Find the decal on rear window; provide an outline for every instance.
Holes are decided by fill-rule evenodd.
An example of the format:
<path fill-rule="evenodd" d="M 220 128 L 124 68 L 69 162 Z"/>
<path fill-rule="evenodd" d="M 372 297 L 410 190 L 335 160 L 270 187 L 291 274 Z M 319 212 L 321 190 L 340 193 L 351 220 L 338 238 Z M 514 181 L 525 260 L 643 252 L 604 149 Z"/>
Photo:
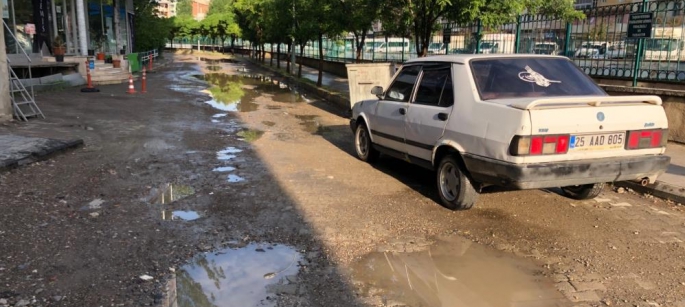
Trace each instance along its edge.
<path fill-rule="evenodd" d="M 525 71 L 519 72 L 518 77 L 523 81 L 537 84 L 538 86 L 545 87 L 549 87 L 553 83 L 561 83 L 561 81 L 551 80 L 548 79 L 541 74 L 533 70 L 530 66 L 526 66 Z"/>

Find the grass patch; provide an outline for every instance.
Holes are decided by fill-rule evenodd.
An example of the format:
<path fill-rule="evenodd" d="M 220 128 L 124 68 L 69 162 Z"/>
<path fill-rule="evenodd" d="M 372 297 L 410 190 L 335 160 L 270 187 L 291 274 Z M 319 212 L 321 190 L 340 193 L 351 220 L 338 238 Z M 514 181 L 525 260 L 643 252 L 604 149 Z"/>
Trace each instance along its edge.
<path fill-rule="evenodd" d="M 242 138 L 246 141 L 249 142 L 253 142 L 259 139 L 264 133 L 263 131 L 254 129 L 247 129 L 249 130 L 244 130 L 237 133 L 238 136 Z"/>

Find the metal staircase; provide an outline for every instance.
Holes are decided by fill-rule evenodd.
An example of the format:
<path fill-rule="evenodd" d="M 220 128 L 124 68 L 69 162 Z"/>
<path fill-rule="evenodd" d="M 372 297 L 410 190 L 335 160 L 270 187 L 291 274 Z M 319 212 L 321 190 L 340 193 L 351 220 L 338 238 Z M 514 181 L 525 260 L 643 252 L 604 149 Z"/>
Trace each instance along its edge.
<path fill-rule="evenodd" d="M 10 60 L 8 56 L 7 63 L 8 63 L 10 96 L 12 103 L 14 116 L 19 120 L 28 121 L 28 118 L 35 117 L 45 118 L 42 112 L 37 105 L 34 98 L 33 89 L 33 85 L 30 86 L 30 91 L 26 88 L 12 68 Z M 29 80 L 32 80 L 31 65 L 31 58 L 19 44 L 17 38 L 4 20 L 2 22 L 7 31 L 15 41 L 17 53 L 19 49 L 25 56 L 28 63 Z"/>
<path fill-rule="evenodd" d="M 10 92 L 10 96 L 12 103 L 14 115 L 18 120 L 28 121 L 28 118 L 33 117 L 40 117 L 44 119 L 45 117 L 35 102 L 34 97 L 26 88 L 11 67 L 9 58 L 8 60 L 9 82 Z"/>

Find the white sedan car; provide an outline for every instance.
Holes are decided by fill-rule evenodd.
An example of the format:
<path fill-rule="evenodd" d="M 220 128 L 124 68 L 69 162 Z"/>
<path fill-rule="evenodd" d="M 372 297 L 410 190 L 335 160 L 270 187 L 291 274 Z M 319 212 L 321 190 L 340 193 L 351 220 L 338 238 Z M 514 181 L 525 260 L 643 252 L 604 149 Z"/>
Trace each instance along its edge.
<path fill-rule="evenodd" d="M 383 153 L 436 171 L 437 190 L 444 206 L 453 209 L 467 209 L 473 206 L 482 187 L 493 185 L 522 189 L 561 187 L 565 194 L 576 199 L 588 199 L 598 195 L 606 182 L 623 181 L 653 182 L 668 166 L 670 158 L 664 155 L 667 138 L 667 119 L 659 96 L 609 96 L 567 58 L 558 56 L 532 55 L 471 55 L 435 56 L 410 60 L 395 75 L 388 88 L 374 87 L 372 91 L 379 99 L 361 101 L 353 105 L 351 124 L 357 156 L 364 161 L 373 162 Z"/>

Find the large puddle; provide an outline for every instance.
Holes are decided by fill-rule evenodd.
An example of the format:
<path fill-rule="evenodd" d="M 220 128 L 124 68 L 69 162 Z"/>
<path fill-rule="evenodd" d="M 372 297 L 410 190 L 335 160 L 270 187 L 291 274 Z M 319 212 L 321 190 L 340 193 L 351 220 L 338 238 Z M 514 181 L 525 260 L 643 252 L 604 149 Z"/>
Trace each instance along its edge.
<path fill-rule="evenodd" d="M 275 297 L 284 293 L 293 295 L 297 293 L 298 285 L 292 282 L 298 272 L 301 255 L 293 248 L 284 245 L 252 243 L 242 248 L 228 249 L 199 256 L 178 270 L 176 278 L 176 289 L 178 306 L 212 306 L 217 307 L 240 306 L 276 306 Z"/>
<path fill-rule="evenodd" d="M 214 107 L 220 110 L 238 112 L 250 112 L 258 109 L 258 105 L 253 101 L 261 95 L 270 95 L 272 100 L 280 102 L 291 103 L 296 103 L 308 101 L 303 96 L 283 82 L 264 75 L 231 75 L 223 73 L 212 73 L 203 75 L 197 75 L 194 77 L 207 82 L 212 85 L 207 91 L 212 94 L 213 99 L 207 102 Z"/>
<path fill-rule="evenodd" d="M 572 306 L 570 302 L 559 292 L 554 287 L 551 281 L 545 279 L 539 272 L 539 267 L 527 261 L 510 256 L 502 252 L 491 250 L 462 238 L 443 239 L 421 251 L 409 252 L 392 252 L 372 253 L 354 266 L 354 278 L 364 285 L 362 289 L 366 295 L 380 296 L 398 301 L 409 306 L 440 306 L 473 307 L 510 306 L 533 307 Z"/>

